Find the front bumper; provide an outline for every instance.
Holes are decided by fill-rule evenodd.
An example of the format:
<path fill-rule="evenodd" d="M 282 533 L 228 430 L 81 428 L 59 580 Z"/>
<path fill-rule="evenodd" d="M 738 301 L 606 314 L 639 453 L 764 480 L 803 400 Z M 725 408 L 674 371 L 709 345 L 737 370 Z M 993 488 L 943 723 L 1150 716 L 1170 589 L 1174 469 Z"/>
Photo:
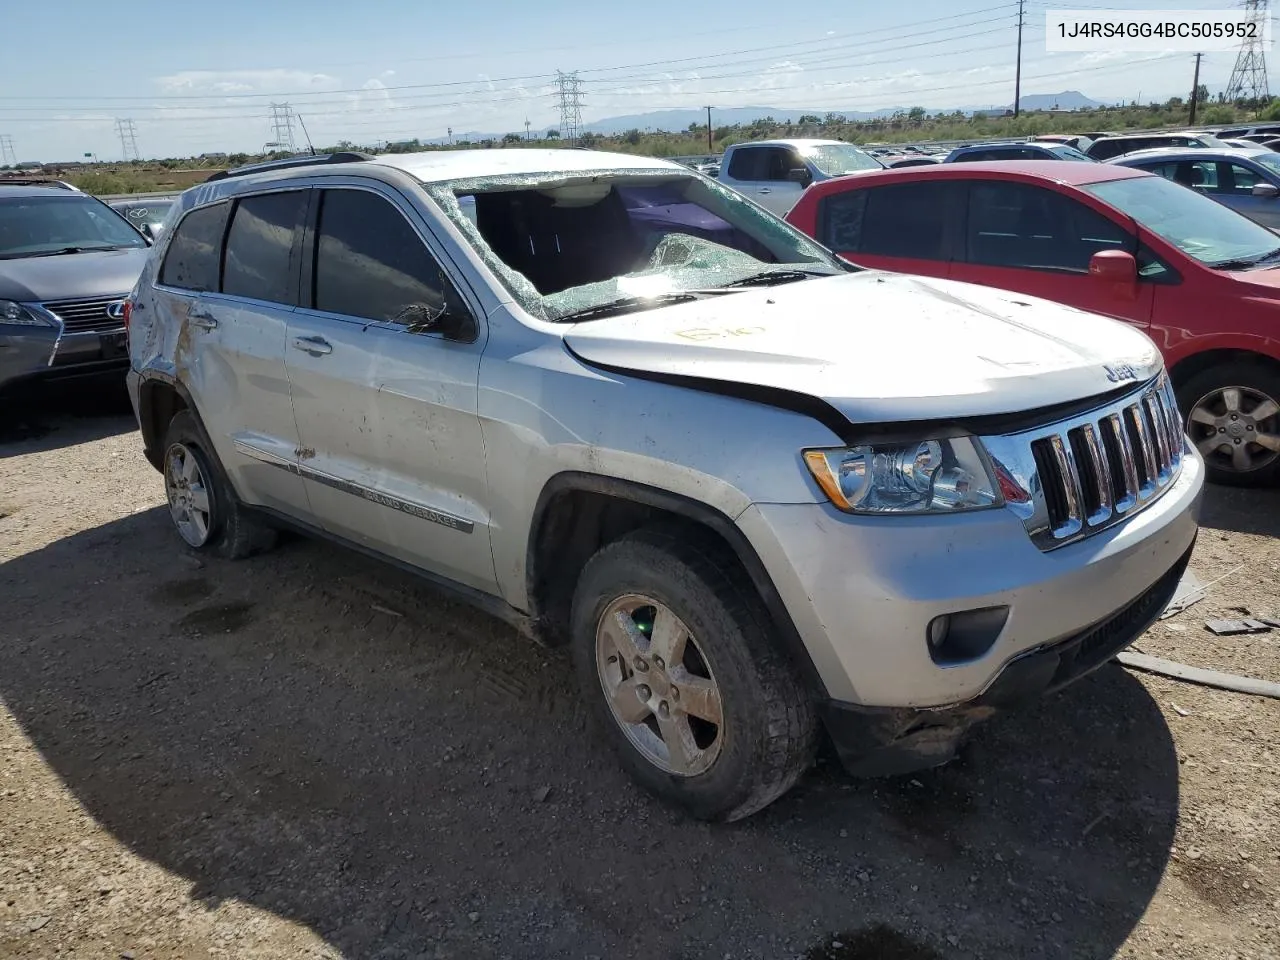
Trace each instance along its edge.
<path fill-rule="evenodd" d="M 1192 552 L 1190 548 L 1164 576 L 1126 607 L 1069 639 L 1024 654 L 1007 664 L 991 686 L 974 701 L 943 710 L 871 708 L 832 701 L 824 705 L 823 718 L 829 736 L 843 765 L 853 774 L 864 776 L 891 776 L 939 765 L 951 759 L 970 727 L 999 710 L 1015 707 L 1058 690 L 1100 667 L 1144 633 L 1160 615 L 1175 594 Z"/>
<path fill-rule="evenodd" d="M 1044 553 L 1032 543 L 1021 521 L 1009 509 L 917 517 L 854 517 L 823 504 L 754 504 L 737 519 L 766 567 L 818 673 L 829 699 L 863 707 L 941 709 L 971 702 L 991 689 L 1003 672 L 1028 653 L 1061 644 L 1127 608 L 1183 562 L 1195 539 L 1204 478 L 1204 464 L 1194 452 L 1186 453 L 1180 475 L 1157 500 L 1127 520 L 1079 542 Z M 926 631 L 936 617 L 995 607 L 1008 608 L 1007 619 L 987 651 L 972 659 L 940 665 L 930 655 Z"/>
<path fill-rule="evenodd" d="M 43 374 L 48 370 L 62 332 L 60 327 L 11 324 L 0 324 L 0 387 Z"/>

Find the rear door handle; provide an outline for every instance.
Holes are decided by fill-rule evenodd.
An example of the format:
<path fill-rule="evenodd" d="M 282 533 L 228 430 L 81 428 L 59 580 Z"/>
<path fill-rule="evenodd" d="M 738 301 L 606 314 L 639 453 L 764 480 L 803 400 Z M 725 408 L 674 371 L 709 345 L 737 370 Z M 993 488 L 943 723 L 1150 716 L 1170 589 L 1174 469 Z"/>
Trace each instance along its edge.
<path fill-rule="evenodd" d="M 757 192 L 761 194 L 769 194 L 772 192 L 771 188 L 758 188 Z"/>
<path fill-rule="evenodd" d="M 216 328 L 218 323 L 216 318 L 206 310 L 202 308 L 192 308 L 188 313 L 188 320 L 191 326 L 201 329 L 210 330 Z"/>
<path fill-rule="evenodd" d="M 321 337 L 316 336 L 312 337 L 298 337 L 294 338 L 293 343 L 294 348 L 301 350 L 315 356 L 326 355 L 332 353 L 332 346 L 325 340 Z"/>

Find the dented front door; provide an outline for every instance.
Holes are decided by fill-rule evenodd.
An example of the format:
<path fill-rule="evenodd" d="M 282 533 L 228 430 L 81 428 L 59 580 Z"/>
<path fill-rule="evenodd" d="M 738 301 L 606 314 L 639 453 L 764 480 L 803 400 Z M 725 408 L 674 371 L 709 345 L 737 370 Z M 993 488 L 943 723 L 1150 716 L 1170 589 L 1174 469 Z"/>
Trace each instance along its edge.
<path fill-rule="evenodd" d="M 477 410 L 477 376 L 483 340 L 460 344 L 414 328 L 398 316 L 403 312 L 417 316 L 435 309 L 441 269 L 405 212 L 380 190 L 330 189 L 322 191 L 303 277 L 307 303 L 294 313 L 288 331 L 287 363 L 300 442 L 299 465 L 315 518 L 326 531 L 446 578 L 486 591 L 494 590 L 482 440 Z M 406 303 L 423 309 L 404 312 Z"/>

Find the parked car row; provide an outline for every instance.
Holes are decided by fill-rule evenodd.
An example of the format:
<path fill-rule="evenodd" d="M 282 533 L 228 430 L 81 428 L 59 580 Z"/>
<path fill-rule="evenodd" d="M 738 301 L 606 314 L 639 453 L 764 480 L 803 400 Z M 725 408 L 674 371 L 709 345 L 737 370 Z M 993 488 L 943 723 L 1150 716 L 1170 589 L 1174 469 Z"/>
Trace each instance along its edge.
<path fill-rule="evenodd" d="M 967 250 L 1014 272 L 1019 247 L 1038 252 L 1034 266 L 1076 277 L 1076 256 L 1096 265 L 1097 303 L 1151 302 L 1158 284 L 1206 299 L 1209 277 L 1191 279 L 1185 245 L 1213 262 L 1212 277 L 1239 278 L 1215 258 L 1260 255 L 1250 221 L 1159 178 L 1115 165 L 1073 163 L 942 164 L 893 172 L 849 144 L 782 141 L 730 148 L 723 163 L 741 189 L 814 181 L 786 223 L 724 185 L 676 163 L 589 151 L 472 151 L 313 157 L 237 170 L 181 195 L 127 302 L 131 389 L 145 454 L 163 477 L 173 528 L 190 549 L 239 558 L 270 546 L 278 526 L 302 529 L 407 566 L 549 643 L 567 643 L 595 729 L 639 784 L 707 819 L 745 817 L 784 793 L 812 762 L 822 728 L 853 772 L 895 774 L 948 761 L 974 722 L 1077 680 L 1141 634 L 1171 599 L 1190 555 L 1205 472 L 1200 452 L 1186 444 L 1169 373 L 1143 329 L 1021 293 L 949 280 L 947 264 Z M 1130 221 L 1167 194 L 1206 206 L 1191 236 Z M 970 194 L 986 185 L 1042 191 L 1047 170 L 1073 184 L 1035 199 Z M 830 251 L 906 264 L 933 264 L 915 277 L 854 266 Z M 1213 425 L 1258 407 L 1220 391 Z"/>

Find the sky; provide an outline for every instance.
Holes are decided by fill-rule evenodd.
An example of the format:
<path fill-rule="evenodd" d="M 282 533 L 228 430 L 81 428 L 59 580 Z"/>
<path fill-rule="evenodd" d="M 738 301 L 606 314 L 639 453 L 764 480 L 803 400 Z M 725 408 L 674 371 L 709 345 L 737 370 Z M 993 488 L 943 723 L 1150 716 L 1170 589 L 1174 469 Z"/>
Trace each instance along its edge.
<path fill-rule="evenodd" d="M 733 4 L 662 0 L 628 4 L 607 0 L 482 0 L 363 0 L 358 4 L 319 0 L 221 0 L 216 4 L 187 4 L 171 0 L 62 0 L 53 18 L 41 3 L 11 3 L 1 19 L 6 49 L 0 60 L 0 137 L 9 137 L 18 161 L 70 160 L 91 153 L 104 162 L 124 157 L 116 120 L 131 119 L 141 157 L 193 156 L 205 152 L 256 152 L 273 139 L 271 103 L 288 103 L 316 145 L 443 137 L 452 131 L 521 132 L 559 126 L 555 71 L 579 72 L 585 127 L 599 118 L 679 107 L 748 106 L 846 111 L 917 105 L 930 108 L 1006 106 L 1012 102 L 1018 0 L 920 0 L 905 5 L 873 0 L 781 5 L 774 0 L 737 0 Z M 1231 0 L 1027 0 L 1023 44 L 1023 94 L 1075 89 L 1096 100 L 1165 99 L 1191 90 L 1191 53 L 1046 53 L 1046 9 L 1226 9 Z M 1206 53 L 1200 79 L 1214 91 L 1226 86 L 1235 55 Z"/>

